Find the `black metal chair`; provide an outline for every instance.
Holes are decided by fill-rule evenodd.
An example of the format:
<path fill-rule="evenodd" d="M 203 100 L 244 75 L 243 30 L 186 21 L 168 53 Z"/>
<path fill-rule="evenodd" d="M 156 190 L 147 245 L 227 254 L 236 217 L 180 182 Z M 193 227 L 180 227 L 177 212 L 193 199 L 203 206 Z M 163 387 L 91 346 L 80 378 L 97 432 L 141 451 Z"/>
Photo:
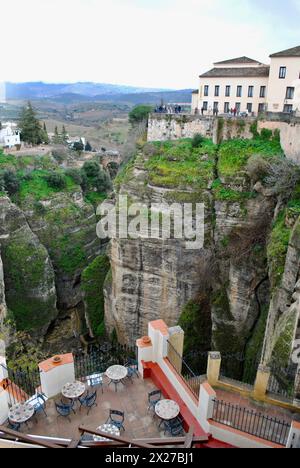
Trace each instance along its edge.
<path fill-rule="evenodd" d="M 74 406 L 74 401 L 73 401 L 69 404 L 67 404 L 62 401 L 59 403 L 55 402 L 56 412 L 57 410 L 58 416 L 59 417 L 64 417 L 68 419 L 71 423 L 70 415 L 72 411 L 75 415 L 76 414 L 73 408 Z"/>
<path fill-rule="evenodd" d="M 8 419 L 6 425 L 7 428 L 14 431 L 19 432 L 21 428 L 21 424 L 20 423 L 16 423 L 11 421 Z"/>
<path fill-rule="evenodd" d="M 162 392 L 159 390 L 155 390 L 149 393 L 148 394 L 148 404 L 149 402 L 148 411 L 153 410 L 155 415 L 155 407 L 158 402 L 161 401 L 162 397 Z"/>
<path fill-rule="evenodd" d="M 97 391 L 96 391 L 90 395 L 89 394 L 85 395 L 87 396 L 79 397 L 78 401 L 79 400 L 81 406 L 80 408 L 81 410 L 81 407 L 85 407 L 88 409 L 87 414 L 89 414 L 89 413 L 92 408 L 92 407 L 97 406 L 96 399 L 97 401 Z"/>
<path fill-rule="evenodd" d="M 139 378 L 140 377 L 138 369 L 138 361 L 135 359 L 129 358 L 127 363 L 126 366 L 130 367 L 135 375 Z"/>
<path fill-rule="evenodd" d="M 103 386 L 103 374 L 101 373 L 97 374 L 94 374 L 87 377 L 86 379 L 88 386 L 93 388 L 96 387 L 101 387 L 102 393 L 102 394 L 104 393 Z"/>
<path fill-rule="evenodd" d="M 124 412 L 123 412 L 116 410 L 110 410 L 110 414 L 108 420 L 107 418 L 106 424 L 111 424 L 116 426 L 119 430 L 123 429 L 125 431 L 124 423 L 125 417 Z"/>
<path fill-rule="evenodd" d="M 35 416 L 36 415 L 42 411 L 47 418 L 47 414 L 45 410 L 46 404 L 46 403 L 48 399 L 45 394 L 41 393 L 37 393 L 37 394 L 28 400 L 27 401 L 30 405 L 34 407 L 35 412 Z"/>
<path fill-rule="evenodd" d="M 168 432 L 171 436 L 176 437 L 177 437 L 184 434 L 183 422 L 182 421 L 180 418 L 176 418 L 170 421 L 164 421 L 164 434 L 166 435 Z"/>

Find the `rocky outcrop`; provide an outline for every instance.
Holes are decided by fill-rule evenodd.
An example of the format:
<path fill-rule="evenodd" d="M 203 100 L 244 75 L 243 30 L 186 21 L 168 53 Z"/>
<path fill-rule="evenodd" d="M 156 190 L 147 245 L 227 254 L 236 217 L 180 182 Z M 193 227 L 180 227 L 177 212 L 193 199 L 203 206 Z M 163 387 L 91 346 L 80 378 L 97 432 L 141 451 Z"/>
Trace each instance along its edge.
<path fill-rule="evenodd" d="M 115 329 L 121 342 L 128 343 L 147 332 L 148 321 L 162 318 L 171 326 L 178 324 L 183 309 L 191 300 L 201 304 L 204 297 L 210 309 L 212 332 L 202 329 L 198 333 L 212 336 L 211 348 L 224 352 L 244 352 L 262 309 L 269 302 L 268 287 L 262 287 L 268 278 L 268 268 L 266 258 L 266 231 L 271 225 L 276 202 L 273 197 L 253 191 L 249 178 L 243 172 L 221 181 L 223 192 L 213 182 L 216 175 L 217 157 L 210 173 L 206 170 L 202 180 L 194 184 L 191 176 L 191 183 L 181 184 L 182 173 L 176 176 L 176 163 L 181 164 L 175 149 L 174 157 L 169 149 L 165 165 L 151 166 L 151 150 L 148 145 L 145 151 L 137 156 L 135 162 L 125 174 L 120 187 L 120 193 L 129 197 L 130 201 L 139 201 L 148 205 L 152 203 L 178 203 L 183 207 L 184 203 L 205 203 L 205 240 L 203 248 L 196 250 L 187 250 L 184 240 L 167 240 L 147 239 L 127 240 L 113 239 L 110 246 L 111 274 L 105 288 L 105 304 L 106 322 L 109 332 Z M 198 166 L 207 168 L 211 155 L 201 155 Z M 172 174 L 172 160 L 174 165 L 174 180 L 170 181 Z"/>
<path fill-rule="evenodd" d="M 3 321 L 5 318 L 7 314 L 7 311 L 5 297 L 5 287 L 4 278 L 3 265 L 2 260 L 0 255 L 0 324 L 4 322 Z"/>
<path fill-rule="evenodd" d="M 0 197 L 0 236 L 1 252 L 5 281 L 6 303 L 14 318 L 18 329 L 28 331 L 34 335 L 44 335 L 52 321 L 57 317 L 55 279 L 53 267 L 47 251 L 30 228 L 22 211 L 6 197 Z"/>
<path fill-rule="evenodd" d="M 60 193 L 48 199 L 43 200 L 33 206 L 23 201 L 22 207 L 30 227 L 48 251 L 54 268 L 58 303 L 59 309 L 66 310 L 75 307 L 82 299 L 82 292 L 80 286 L 81 272 L 97 257 L 104 247 L 96 234 L 96 226 L 97 220 L 93 206 L 84 201 L 82 191 L 68 193 Z"/>
<path fill-rule="evenodd" d="M 270 305 L 263 352 L 263 360 L 265 364 L 269 364 L 272 359 L 279 363 L 287 365 L 293 348 L 293 343 L 297 335 L 298 324 L 300 317 L 300 286 L 299 282 L 300 268 L 300 217 L 293 228 L 286 257 L 284 272 L 281 283 L 278 288 L 274 291 Z"/>

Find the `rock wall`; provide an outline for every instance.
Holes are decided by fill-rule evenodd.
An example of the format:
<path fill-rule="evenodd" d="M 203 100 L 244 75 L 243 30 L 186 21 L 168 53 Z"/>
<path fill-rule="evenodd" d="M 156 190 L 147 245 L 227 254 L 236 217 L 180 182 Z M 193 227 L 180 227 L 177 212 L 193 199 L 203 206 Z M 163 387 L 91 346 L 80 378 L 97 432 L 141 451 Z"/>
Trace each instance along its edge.
<path fill-rule="evenodd" d="M 161 141 L 174 140 L 182 138 L 190 138 L 199 133 L 205 136 L 212 137 L 215 118 L 208 118 L 200 116 L 186 115 L 153 114 L 149 117 L 148 130 L 148 141 Z"/>
<path fill-rule="evenodd" d="M 298 123 L 296 120 L 292 123 L 276 121 L 270 121 L 264 120 L 258 122 L 258 129 L 260 130 L 264 128 L 274 131 L 275 130 L 280 130 L 280 135 L 281 145 L 288 159 L 292 160 L 298 164 L 300 164 L 300 123 L 298 118 Z"/>
<path fill-rule="evenodd" d="M 44 334 L 53 320 L 57 317 L 55 279 L 53 267 L 46 248 L 41 244 L 38 238 L 31 230 L 22 211 L 6 197 L 0 197 L 0 240 L 5 282 L 6 302 L 14 317 L 18 328 L 29 331 L 33 334 Z"/>
<path fill-rule="evenodd" d="M 180 181 L 181 172 L 177 173 L 174 166 L 174 180 L 170 180 L 172 172 L 172 164 L 180 166 L 181 160 L 177 150 L 168 149 L 165 162 L 159 167 L 151 166 L 151 144 L 137 158 L 124 177 L 120 190 L 120 194 L 127 194 L 132 201 L 140 201 L 146 204 L 161 202 L 174 203 L 205 202 L 205 242 L 202 249 L 189 251 L 183 241 L 171 239 L 167 240 L 147 239 L 127 240 L 113 239 L 110 246 L 111 275 L 105 286 L 105 310 L 106 324 L 110 333 L 115 329 L 121 342 L 128 343 L 147 332 L 148 321 L 163 318 L 170 326 L 177 325 L 184 308 L 191 300 L 201 304 L 203 300 L 209 303 L 213 331 L 199 330 L 199 334 L 212 334 L 211 348 L 224 352 L 243 352 L 264 306 L 269 303 L 268 287 L 262 288 L 268 275 L 265 251 L 265 239 L 257 251 L 248 247 L 239 253 L 236 247 L 241 238 L 254 243 L 256 234 L 261 230 L 262 218 L 271 225 L 276 203 L 275 199 L 257 192 L 250 196 L 251 184 L 245 174 L 238 173 L 232 177 L 224 179 L 223 189 L 226 193 L 224 200 L 212 182 L 218 175 L 218 156 L 203 155 L 199 159 L 198 165 L 207 171 L 200 182 L 188 178 L 185 188 Z M 216 165 L 207 173 L 209 162 Z"/>
<path fill-rule="evenodd" d="M 248 119 L 215 117 L 211 116 L 185 115 L 152 114 L 149 119 L 148 130 L 148 141 L 159 141 L 176 140 L 182 138 L 192 138 L 196 133 L 213 139 L 216 144 L 232 138 L 242 138 L 249 139 L 253 137 L 251 130 L 251 126 L 256 120 L 252 118 Z M 284 121 L 271 118 L 258 121 L 258 130 L 269 129 L 273 131 L 280 130 L 281 145 L 287 158 L 292 160 L 300 164 L 300 120 L 296 118 Z"/>
<path fill-rule="evenodd" d="M 96 234 L 96 226 L 97 220 L 93 206 L 84 201 L 82 192 L 74 192 L 70 193 L 62 193 L 40 202 L 40 207 L 37 211 L 31 204 L 26 201 L 21 204 L 30 227 L 48 251 L 54 267 L 58 306 L 62 310 L 66 310 L 76 306 L 82 300 L 82 292 L 80 286 L 81 271 L 98 256 L 102 249 L 102 245 Z"/>
<path fill-rule="evenodd" d="M 3 265 L 1 255 L 0 258 L 0 322 L 5 318 L 7 313 L 5 297 L 5 289 L 4 278 Z"/>

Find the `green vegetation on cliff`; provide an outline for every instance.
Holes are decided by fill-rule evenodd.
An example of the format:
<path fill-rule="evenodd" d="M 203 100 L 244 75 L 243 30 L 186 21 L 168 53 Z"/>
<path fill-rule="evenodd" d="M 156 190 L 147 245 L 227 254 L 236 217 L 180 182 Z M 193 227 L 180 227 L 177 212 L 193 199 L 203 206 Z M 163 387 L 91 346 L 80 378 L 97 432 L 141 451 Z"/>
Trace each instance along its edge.
<path fill-rule="evenodd" d="M 291 234 L 291 227 L 286 226 L 286 210 L 282 210 L 273 226 L 269 241 L 267 247 L 267 252 L 272 285 L 273 289 L 279 286 L 284 272 L 287 252 L 290 238 Z"/>
<path fill-rule="evenodd" d="M 94 336 L 99 337 L 103 336 L 105 334 L 104 313 L 104 302 L 103 287 L 105 280 L 110 268 L 110 262 L 106 255 L 98 256 L 98 257 L 83 271 L 81 287 L 84 293 L 84 300 L 86 309 L 86 313 Z"/>
<path fill-rule="evenodd" d="M 49 289 L 54 286 L 54 277 L 51 272 L 46 249 L 41 245 L 33 242 L 25 231 L 7 244 L 2 247 L 2 255 L 5 268 L 6 285 L 7 289 L 6 294 L 6 298 L 8 306 L 13 315 L 18 330 L 29 331 L 35 331 L 42 328 L 52 320 L 56 316 L 55 301 L 55 294 L 44 299 L 43 288 L 46 284 Z"/>
<path fill-rule="evenodd" d="M 211 140 L 205 139 L 197 148 L 193 144 L 193 140 L 189 139 L 183 139 L 183 140 L 163 142 L 164 143 L 156 142 L 146 149 L 151 156 L 147 162 L 146 160 L 145 166 L 148 171 L 150 184 L 165 187 L 175 187 L 179 189 L 187 188 L 192 189 L 205 189 L 214 179 L 215 161 L 216 147 Z"/>
<path fill-rule="evenodd" d="M 221 177 L 231 177 L 236 175 L 241 171 L 245 170 L 248 159 L 253 155 L 259 155 L 262 157 L 270 160 L 275 157 L 283 157 L 283 152 L 280 143 L 277 139 L 269 140 L 265 140 L 261 138 L 250 140 L 242 140 L 238 139 L 225 141 L 220 145 L 218 155 L 219 155 L 218 164 L 218 172 Z"/>

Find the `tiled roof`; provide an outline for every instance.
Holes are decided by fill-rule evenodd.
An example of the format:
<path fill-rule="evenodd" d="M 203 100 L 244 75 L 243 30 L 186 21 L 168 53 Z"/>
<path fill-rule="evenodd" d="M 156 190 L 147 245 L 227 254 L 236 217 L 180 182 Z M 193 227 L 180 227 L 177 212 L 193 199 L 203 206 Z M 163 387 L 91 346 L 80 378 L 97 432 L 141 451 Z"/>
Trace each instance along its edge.
<path fill-rule="evenodd" d="M 217 77 L 215 78 L 228 77 L 268 77 L 269 75 L 270 67 L 264 66 L 266 67 L 254 67 L 232 68 L 214 68 L 203 74 L 199 76 L 202 78 L 206 77 L 211 78 Z"/>
<path fill-rule="evenodd" d="M 271 58 L 280 57 L 300 57 L 300 46 L 298 46 L 293 48 L 292 48 L 270 55 Z"/>
<path fill-rule="evenodd" d="M 257 61 L 245 56 L 237 58 L 226 60 L 227 61 L 216 62 L 215 65 L 236 64 L 256 64 L 261 63 Z"/>

